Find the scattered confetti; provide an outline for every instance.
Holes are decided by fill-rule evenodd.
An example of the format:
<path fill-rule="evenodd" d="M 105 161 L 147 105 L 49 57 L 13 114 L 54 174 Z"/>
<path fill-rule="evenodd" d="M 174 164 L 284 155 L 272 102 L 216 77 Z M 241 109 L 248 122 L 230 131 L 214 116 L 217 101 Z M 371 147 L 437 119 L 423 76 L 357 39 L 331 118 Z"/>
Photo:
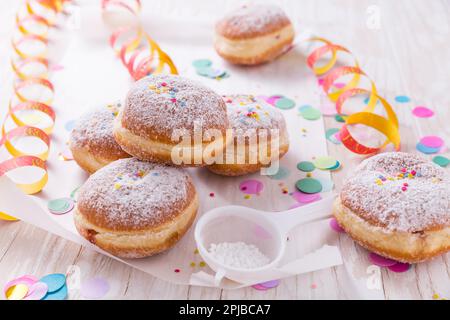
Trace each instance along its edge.
<path fill-rule="evenodd" d="M 345 231 L 339 224 L 337 220 L 334 217 L 330 219 L 329 224 L 331 229 L 339 233 L 345 233 Z"/>
<path fill-rule="evenodd" d="M 322 115 L 320 111 L 320 110 L 310 107 L 312 108 L 307 108 L 302 111 L 301 114 L 302 117 L 307 120 L 315 120 L 320 119 L 321 115 Z"/>
<path fill-rule="evenodd" d="M 338 161 L 332 157 L 328 156 L 324 156 L 320 157 L 317 157 L 313 162 L 316 168 L 323 170 L 329 170 L 333 169 L 338 165 L 339 161 Z"/>
<path fill-rule="evenodd" d="M 327 130 L 325 136 L 326 134 L 326 139 L 331 142 L 335 144 L 341 144 L 341 142 L 336 136 L 340 131 L 340 129 L 336 128 L 331 128 Z"/>
<path fill-rule="evenodd" d="M 397 262 L 397 263 L 393 265 L 388 267 L 388 269 L 392 271 L 397 273 L 401 273 L 405 272 L 409 270 L 411 266 L 410 264 L 406 263 Z"/>
<path fill-rule="evenodd" d="M 82 282 L 81 288 L 81 292 L 80 290 L 82 296 L 87 299 L 99 299 L 103 297 L 108 293 L 110 289 L 110 285 L 109 284 L 105 279 L 98 277 L 89 280 L 83 283 Z"/>
<path fill-rule="evenodd" d="M 19 277 L 8 282 L 4 287 L 4 294 L 7 299 L 9 299 L 8 297 L 12 294 L 15 289 L 10 289 L 20 284 L 21 285 L 25 285 L 27 289 L 27 293 L 28 292 L 28 288 L 38 281 L 38 279 L 33 276 L 29 275 L 25 275 L 20 277 Z M 15 293 L 15 296 L 23 290 L 19 287 L 17 293 Z"/>
<path fill-rule="evenodd" d="M 66 276 L 63 274 L 56 273 L 54 274 L 50 274 L 43 277 L 38 282 L 42 282 L 47 284 L 49 293 L 55 292 L 59 290 L 65 286 L 66 284 Z"/>
<path fill-rule="evenodd" d="M 440 148 L 432 148 L 425 146 L 419 142 L 418 144 L 417 142 L 416 149 L 419 151 L 425 154 L 434 154 L 439 152 L 440 150 Z"/>
<path fill-rule="evenodd" d="M 27 295 L 28 291 L 28 286 L 24 284 L 19 283 L 10 287 L 6 292 L 5 295 L 8 300 L 21 300 Z"/>
<path fill-rule="evenodd" d="M 210 197 L 214 197 L 215 196 L 214 192 L 210 192 L 209 195 Z"/>
<path fill-rule="evenodd" d="M 426 136 L 422 138 L 421 137 L 420 142 L 421 144 L 429 148 L 438 148 L 440 149 L 444 144 L 444 143 L 443 139 L 437 136 Z"/>
<path fill-rule="evenodd" d="M 292 100 L 284 97 L 277 100 L 276 99 L 275 106 L 280 109 L 285 110 L 291 109 L 295 107 L 295 101 Z"/>
<path fill-rule="evenodd" d="M 411 101 L 411 100 L 408 96 L 400 95 L 395 97 L 395 101 L 399 103 L 407 103 Z"/>
<path fill-rule="evenodd" d="M 420 118 L 428 118 L 433 116 L 434 114 L 433 110 L 423 106 L 416 106 L 412 111 L 413 115 Z"/>
<path fill-rule="evenodd" d="M 256 194 L 260 194 L 262 191 L 264 187 L 263 183 L 261 181 L 254 179 L 248 179 L 250 180 L 246 180 L 240 183 L 239 188 L 242 192 L 248 195 Z"/>
<path fill-rule="evenodd" d="M 195 68 L 199 68 L 210 67 L 212 65 L 212 61 L 208 59 L 197 59 L 199 60 L 194 60 L 192 64 Z"/>
<path fill-rule="evenodd" d="M 317 201 L 321 199 L 321 197 L 319 193 L 310 194 L 299 191 L 295 191 L 292 193 L 292 197 L 299 203 L 305 204 L 310 203 Z"/>
<path fill-rule="evenodd" d="M 296 182 L 296 188 L 300 191 L 310 194 L 318 193 L 322 191 L 322 186 L 318 180 L 311 178 L 305 178 Z"/>
<path fill-rule="evenodd" d="M 212 66 L 212 61 L 207 59 L 198 59 L 200 60 L 196 60 L 192 63 L 198 75 L 209 78 L 214 79 L 220 80 L 229 77 L 229 75 L 226 70 L 214 68 Z"/>
<path fill-rule="evenodd" d="M 259 284 L 255 284 L 257 285 L 253 285 L 252 288 L 253 288 L 260 291 L 265 291 L 269 289 Z"/>
<path fill-rule="evenodd" d="M 335 118 L 336 121 L 341 123 L 345 123 L 346 119 L 345 121 L 345 116 L 337 114 L 336 113 Z"/>
<path fill-rule="evenodd" d="M 369 260 L 375 265 L 381 267 L 387 267 L 392 266 L 398 263 L 397 261 L 387 258 L 381 256 L 375 253 L 371 252 L 369 255 Z"/>
<path fill-rule="evenodd" d="M 27 296 L 23 299 L 26 300 L 39 300 L 43 299 L 46 295 L 48 291 L 48 287 L 46 283 L 40 282 L 36 282 L 29 288 L 29 292 Z"/>
<path fill-rule="evenodd" d="M 205 267 L 206 265 L 207 264 L 203 261 L 202 260 L 199 264 L 200 267 Z"/>
<path fill-rule="evenodd" d="M 48 208 L 51 213 L 57 215 L 62 215 L 67 213 L 71 211 L 74 207 L 74 202 L 72 198 L 58 198 L 60 199 L 55 199 L 48 202 Z"/>
<path fill-rule="evenodd" d="M 179 269 L 174 269 L 175 274 L 176 273 L 180 273 L 181 270 Z"/>
<path fill-rule="evenodd" d="M 316 167 L 315 166 L 312 162 L 306 161 L 302 161 L 297 164 L 297 169 L 304 172 L 310 172 L 314 171 Z"/>
<path fill-rule="evenodd" d="M 274 180 L 282 180 L 288 177 L 290 173 L 288 169 L 284 167 L 280 166 L 275 174 L 271 175 L 268 175 L 268 177 Z"/>
<path fill-rule="evenodd" d="M 64 284 L 59 290 L 52 292 L 48 292 L 44 297 L 42 300 L 64 300 L 67 298 L 68 294 L 68 290 L 66 285 Z"/>
<path fill-rule="evenodd" d="M 450 159 L 446 157 L 442 156 L 437 156 L 433 157 L 432 161 L 436 164 L 442 167 L 447 167 L 450 163 Z"/>

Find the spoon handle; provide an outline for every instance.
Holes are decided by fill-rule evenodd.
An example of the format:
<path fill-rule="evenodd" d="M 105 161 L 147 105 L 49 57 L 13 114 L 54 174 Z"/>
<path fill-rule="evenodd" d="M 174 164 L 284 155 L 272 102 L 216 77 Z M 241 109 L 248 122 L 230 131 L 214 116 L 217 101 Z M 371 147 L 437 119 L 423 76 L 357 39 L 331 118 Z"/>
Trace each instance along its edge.
<path fill-rule="evenodd" d="M 333 203 L 336 197 L 333 195 L 324 199 L 310 204 L 285 211 L 276 213 L 270 213 L 270 219 L 285 233 L 287 233 L 294 228 L 299 225 L 304 224 L 329 217 L 331 216 Z"/>

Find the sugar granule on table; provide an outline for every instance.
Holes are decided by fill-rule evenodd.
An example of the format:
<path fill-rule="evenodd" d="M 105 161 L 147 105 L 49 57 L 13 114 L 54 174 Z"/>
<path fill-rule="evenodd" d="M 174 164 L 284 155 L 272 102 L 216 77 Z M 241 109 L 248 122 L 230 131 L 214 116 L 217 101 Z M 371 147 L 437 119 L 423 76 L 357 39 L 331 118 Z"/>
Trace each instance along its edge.
<path fill-rule="evenodd" d="M 264 255 L 257 247 L 251 244 L 247 244 L 243 242 L 235 242 L 231 243 L 227 242 L 216 244 L 211 244 L 209 250 L 214 259 L 218 261 L 222 264 L 231 267 L 245 269 L 252 269 L 264 266 L 270 262 L 269 258 Z"/>

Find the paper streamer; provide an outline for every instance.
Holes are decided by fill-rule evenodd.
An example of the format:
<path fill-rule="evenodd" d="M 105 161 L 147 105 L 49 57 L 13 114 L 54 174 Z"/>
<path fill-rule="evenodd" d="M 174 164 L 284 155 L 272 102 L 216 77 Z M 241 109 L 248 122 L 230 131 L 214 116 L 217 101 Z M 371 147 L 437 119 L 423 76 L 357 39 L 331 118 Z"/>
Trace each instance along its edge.
<path fill-rule="evenodd" d="M 171 59 L 147 33 L 143 29 L 140 23 L 136 23 L 133 25 L 117 28 L 111 35 L 109 41 L 111 47 L 115 50 L 124 66 L 135 81 L 150 74 L 159 74 L 165 72 L 168 66 L 168 72 L 172 74 L 178 74 L 177 69 Z M 102 0 L 102 6 L 103 14 L 106 15 L 110 12 L 128 13 L 134 17 L 136 22 L 139 21 L 139 15 L 141 8 L 141 4 L 140 0 Z"/>
<path fill-rule="evenodd" d="M 70 0 L 25 0 L 24 5 L 26 10 L 19 10 L 16 15 L 16 22 L 17 36 L 11 40 L 11 44 L 15 55 L 11 60 L 12 69 L 16 77 L 13 84 L 13 94 L 10 101 L 7 114 L 1 126 L 1 132 L 0 147 L 4 147 L 12 158 L 0 161 L 0 177 L 8 172 L 23 167 L 37 167 L 43 172 L 39 179 L 23 183 L 17 183 L 18 187 L 27 194 L 33 194 L 42 190 L 47 183 L 48 177 L 46 162 L 50 148 L 50 136 L 56 119 L 54 110 L 51 106 L 53 100 L 54 90 L 53 84 L 48 78 L 49 62 L 47 58 L 48 44 L 48 31 L 55 26 L 55 20 L 58 14 L 62 11 L 64 3 Z M 45 144 L 46 150 L 36 154 L 30 154 L 15 147 L 15 142 L 25 137 L 34 137 Z M 10 221 L 15 219 L 5 213 L 0 213 L 0 219 Z M 35 121 L 26 121 L 19 114 L 27 112 L 28 118 L 32 117 Z M 30 97 L 27 93 L 31 89 L 40 93 Z M 33 73 L 25 71 L 30 69 L 41 70 Z M 41 48 L 40 50 L 29 52 L 30 48 Z M 8 122 L 12 122 L 12 128 L 7 129 Z M 18 12 L 25 12 L 25 15 L 20 16 Z"/>
<path fill-rule="evenodd" d="M 379 96 L 374 82 L 360 69 L 358 61 L 348 49 L 323 38 L 316 37 L 309 39 L 309 41 L 323 44 L 311 52 L 307 58 L 307 64 L 313 71 L 317 77 L 322 77 L 322 87 L 325 93 L 335 104 L 337 113 L 342 116 L 344 115 L 343 108 L 346 101 L 350 98 L 359 95 L 365 95 L 369 97 L 367 105 L 359 112 L 354 113 L 345 118 L 345 123 L 342 128 L 340 134 L 342 143 L 351 151 L 355 153 L 364 155 L 376 153 L 391 143 L 392 143 L 397 151 L 400 147 L 400 140 L 398 119 L 390 104 L 383 98 Z M 354 124 L 364 125 L 372 128 L 383 134 L 386 138 L 385 142 L 381 145 L 377 147 L 369 147 L 359 142 L 353 137 L 348 128 Z M 354 66 L 342 66 L 338 65 L 338 53 L 343 53 L 349 55 L 354 62 Z M 337 84 L 336 81 L 345 75 L 352 75 L 352 78 L 342 86 Z M 380 116 L 374 111 L 379 101 L 387 116 Z M 369 88 L 358 88 L 363 76 L 369 81 Z M 328 55 L 332 55 L 324 65 L 318 66 L 318 61 Z"/>

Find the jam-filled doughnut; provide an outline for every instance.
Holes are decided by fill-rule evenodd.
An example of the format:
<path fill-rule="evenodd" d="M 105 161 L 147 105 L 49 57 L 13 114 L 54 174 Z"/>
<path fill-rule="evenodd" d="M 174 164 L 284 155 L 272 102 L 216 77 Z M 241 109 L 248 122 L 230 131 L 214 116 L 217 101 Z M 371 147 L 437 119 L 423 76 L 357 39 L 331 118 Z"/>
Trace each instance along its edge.
<path fill-rule="evenodd" d="M 171 75 L 156 75 L 143 78 L 133 84 L 127 96 L 124 107 L 115 121 L 114 132 L 116 140 L 122 148 L 130 154 L 142 160 L 188 166 L 201 166 L 210 160 L 214 154 L 202 154 L 207 146 L 214 151 L 215 147 L 226 145 L 226 131 L 228 124 L 225 104 L 221 97 L 213 91 L 199 83 L 183 77 Z M 216 131 L 222 136 L 212 140 L 207 131 Z M 178 149 L 182 144 L 183 150 Z"/>
<path fill-rule="evenodd" d="M 117 115 L 121 107 L 121 103 L 117 102 L 100 107 L 83 115 L 77 122 L 70 136 L 69 145 L 74 159 L 81 168 L 90 173 L 94 172 L 113 161 L 123 158 L 130 157 L 116 142 L 113 135 L 113 127 L 114 119 Z"/>
<path fill-rule="evenodd" d="M 289 140 L 285 120 L 281 112 L 261 99 L 255 97 L 251 95 L 231 95 L 222 97 L 227 104 L 227 109 L 228 117 L 233 136 L 233 142 L 226 147 L 222 163 L 216 163 L 206 167 L 211 171 L 219 175 L 232 176 L 239 176 L 255 172 L 264 167 L 269 167 L 273 160 L 278 160 L 289 150 Z M 272 154 L 272 147 L 276 148 L 276 152 Z M 263 134 L 267 133 L 267 138 Z"/>
<path fill-rule="evenodd" d="M 354 239 L 363 246 L 372 251 L 386 257 L 399 261 L 413 263 L 426 260 L 450 250 L 450 175 L 442 168 L 420 156 L 404 153 L 383 153 L 364 160 L 344 185 L 340 194 L 334 205 L 334 215 L 342 228 Z"/>
<path fill-rule="evenodd" d="M 166 250 L 179 241 L 194 221 L 199 204 L 197 193 L 190 177 L 184 169 L 141 161 L 134 158 L 128 158 L 115 161 L 91 175 L 80 189 L 74 216 L 75 227 L 82 236 L 109 253 L 122 258 L 138 258 L 150 256 Z"/>
<path fill-rule="evenodd" d="M 215 41 L 214 45 L 217 52 L 220 56 L 232 63 L 244 65 L 255 65 L 271 61 L 286 51 L 291 45 L 295 36 L 294 29 L 290 20 L 281 8 L 275 5 L 259 4 L 247 5 L 238 8 L 228 14 L 217 23 L 215 29 Z"/>

